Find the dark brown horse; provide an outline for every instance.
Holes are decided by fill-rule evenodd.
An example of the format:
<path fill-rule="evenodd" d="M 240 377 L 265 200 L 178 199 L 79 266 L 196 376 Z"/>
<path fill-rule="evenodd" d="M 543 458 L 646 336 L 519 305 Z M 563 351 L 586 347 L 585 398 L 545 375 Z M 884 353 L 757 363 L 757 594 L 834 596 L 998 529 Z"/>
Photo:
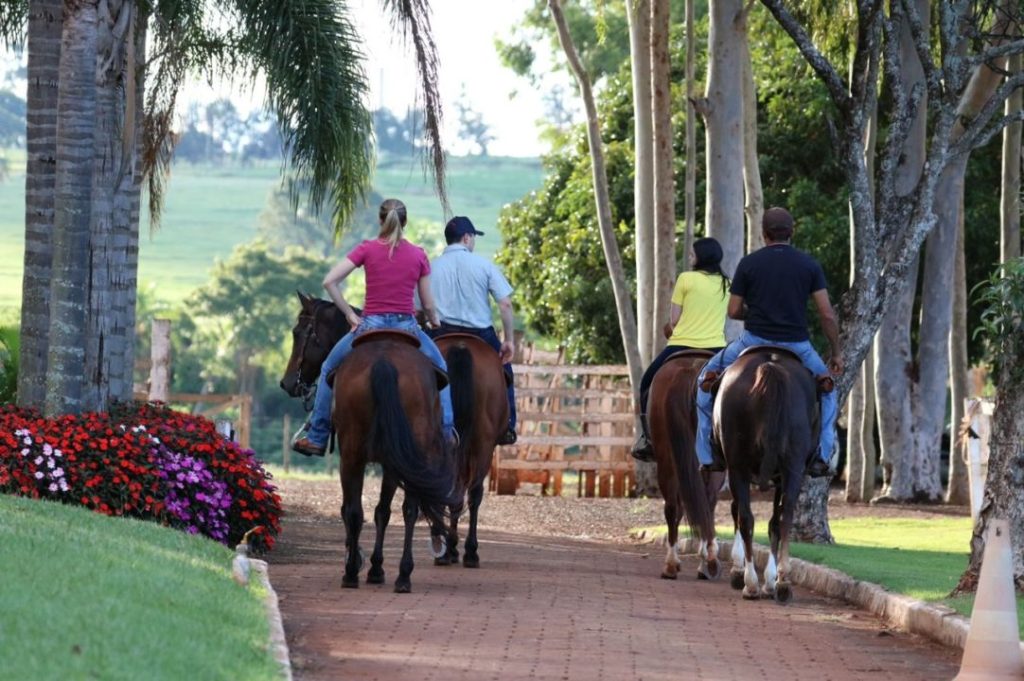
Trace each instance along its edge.
<path fill-rule="evenodd" d="M 421 509 L 427 518 L 433 534 L 440 536 L 444 530 L 443 507 L 461 504 L 463 491 L 458 485 L 452 461 L 442 436 L 437 372 L 428 358 L 412 343 L 393 338 L 397 333 L 378 332 L 366 334 L 357 341 L 351 353 L 339 367 L 334 380 L 334 418 L 341 460 L 342 516 L 346 529 L 347 558 L 342 586 L 357 588 L 362 559 L 358 541 L 363 524 L 362 491 L 366 463 L 379 462 L 384 470 L 380 498 L 374 513 L 376 536 L 367 583 L 384 583 L 383 539 L 390 518 L 392 501 L 398 486 L 404 489 L 403 513 L 405 528 L 402 558 L 394 588 L 397 593 L 411 590 L 410 575 L 413 569 L 412 544 L 413 531 Z"/>
<path fill-rule="evenodd" d="M 744 598 L 771 596 L 784 603 L 791 599 L 789 540 L 795 507 L 803 481 L 806 464 L 815 451 L 819 437 L 818 383 L 797 357 L 785 349 L 758 346 L 746 349 L 723 375 L 714 409 L 714 432 L 728 466 L 730 488 L 733 496 L 732 511 L 736 533 L 733 544 L 731 581 L 733 588 L 742 589 Z M 772 481 L 775 486 L 772 516 L 768 526 L 772 553 L 764 570 L 764 585 L 760 586 L 754 565 L 752 540 L 754 520 L 750 505 L 750 488 L 752 481 L 764 486 Z"/>
<path fill-rule="evenodd" d="M 469 528 L 465 543 L 464 567 L 471 568 L 479 567 L 477 531 L 478 514 L 484 491 L 484 481 L 490 469 L 494 449 L 499 437 L 507 428 L 509 413 L 504 370 L 498 353 L 482 339 L 470 334 L 453 333 L 434 338 L 446 360 L 450 382 L 456 428 L 460 435 L 460 442 L 456 450 L 456 466 L 460 486 L 468 492 Z M 446 565 L 459 562 L 458 541 L 458 523 L 462 509 L 461 505 L 450 508 L 450 521 L 446 555 L 435 559 L 436 564 Z"/>
<path fill-rule="evenodd" d="M 648 413 L 651 440 L 656 462 L 659 488 L 664 500 L 664 514 L 668 529 L 666 560 L 661 577 L 675 580 L 679 571 L 678 526 L 684 515 L 693 534 L 701 540 L 701 564 L 698 570 L 698 578 L 715 579 L 719 576 L 718 548 L 714 538 L 714 503 L 725 474 L 701 474 L 695 452 L 696 416 L 695 390 L 697 376 L 713 352 L 701 350 L 683 350 L 668 358 L 655 375 L 649 392 Z"/>
<path fill-rule="evenodd" d="M 381 497 L 375 510 L 376 540 L 367 582 L 384 583 L 382 542 L 395 492 L 400 485 L 405 491 L 403 514 L 406 522 L 404 547 L 395 592 L 409 592 L 412 567 L 411 543 L 414 525 L 421 506 L 431 525 L 431 531 L 439 541 L 435 554 L 443 552 L 443 507 L 461 502 L 451 456 L 445 449 L 441 434 L 437 373 L 429 360 L 411 342 L 398 338 L 358 344 L 339 367 L 334 378 L 334 413 L 341 459 L 340 473 L 343 496 L 341 513 L 346 529 L 346 560 L 343 587 L 356 587 L 363 560 L 358 541 L 363 522 L 361 496 L 366 463 L 379 461 L 383 470 Z M 313 390 L 325 357 L 349 327 L 333 303 L 299 294 L 302 307 L 293 331 L 293 348 L 281 385 L 291 396 L 304 396 Z"/>

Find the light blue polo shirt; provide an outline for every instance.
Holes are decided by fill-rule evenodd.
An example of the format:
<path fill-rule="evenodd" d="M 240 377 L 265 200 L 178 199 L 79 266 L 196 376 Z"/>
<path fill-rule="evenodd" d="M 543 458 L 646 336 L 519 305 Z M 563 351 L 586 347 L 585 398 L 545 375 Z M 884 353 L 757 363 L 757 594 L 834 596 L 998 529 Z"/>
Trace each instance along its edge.
<path fill-rule="evenodd" d="M 462 244 L 453 244 L 446 247 L 442 255 L 431 262 L 431 287 L 441 322 L 473 328 L 486 328 L 492 326 L 492 314 L 488 295 L 496 301 L 509 297 L 514 290 L 497 267 L 487 259 L 473 253 Z"/>

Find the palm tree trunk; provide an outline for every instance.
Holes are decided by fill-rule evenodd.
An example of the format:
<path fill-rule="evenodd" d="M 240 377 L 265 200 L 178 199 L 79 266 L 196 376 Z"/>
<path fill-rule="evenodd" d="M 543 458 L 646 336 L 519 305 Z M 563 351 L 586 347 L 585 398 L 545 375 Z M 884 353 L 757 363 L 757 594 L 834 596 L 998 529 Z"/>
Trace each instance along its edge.
<path fill-rule="evenodd" d="M 961 203 L 957 229 L 955 264 L 953 286 L 953 323 L 948 343 L 950 360 L 951 419 L 949 437 L 949 466 L 946 502 L 955 505 L 966 505 L 970 502 L 968 469 L 958 437 L 965 410 L 964 402 L 968 395 L 967 300 L 964 242 L 964 209 Z"/>
<path fill-rule="evenodd" d="M 742 75 L 743 125 L 743 173 L 747 230 L 746 237 L 746 252 L 752 252 L 764 246 L 761 224 L 764 207 L 764 199 L 758 158 L 757 96 L 750 50 L 747 17 L 753 5 L 744 8 L 738 21 L 738 31 L 741 35 L 740 43 Z"/>
<path fill-rule="evenodd" d="M 42 408 L 45 398 L 50 308 L 49 290 L 53 251 L 54 186 L 56 163 L 56 140 L 58 81 L 62 23 L 62 0 L 32 0 L 29 7 L 28 30 L 28 56 L 26 188 L 25 233 L 18 384 L 18 402 L 19 406 Z"/>
<path fill-rule="evenodd" d="M 686 38 L 686 126 L 685 130 L 686 142 L 685 201 L 685 227 L 683 268 L 688 268 L 688 255 L 694 240 L 696 192 L 696 116 L 694 78 L 696 55 L 693 0 L 686 0 L 685 6 Z"/>
<path fill-rule="evenodd" d="M 85 341 L 87 337 L 90 233 L 96 99 L 97 0 L 68 0 L 65 6 L 59 73 L 60 81 L 58 108 L 53 261 L 51 292 L 50 340 L 46 386 L 45 414 L 79 413 L 83 405 L 83 376 L 85 368 Z"/>
<path fill-rule="evenodd" d="M 1000 261 L 1004 263 L 1021 255 L 1020 212 L 1020 176 L 1022 124 L 1018 122 L 1007 126 L 1003 132 L 1001 215 Z M 1012 116 L 1021 110 L 1024 97 L 1020 89 L 1016 89 L 1008 98 L 1005 105 L 1006 116 Z M 1018 54 L 1010 57 L 1008 68 L 1011 74 L 1020 72 L 1022 64 L 1022 56 Z"/>

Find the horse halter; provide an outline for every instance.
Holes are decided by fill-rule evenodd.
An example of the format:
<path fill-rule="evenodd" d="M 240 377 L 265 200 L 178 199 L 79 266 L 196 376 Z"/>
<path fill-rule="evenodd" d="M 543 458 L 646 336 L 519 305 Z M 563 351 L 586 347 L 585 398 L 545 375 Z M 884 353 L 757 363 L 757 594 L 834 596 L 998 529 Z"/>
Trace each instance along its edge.
<path fill-rule="evenodd" d="M 306 351 L 311 341 L 319 342 L 316 332 L 316 310 L 309 314 L 300 313 L 299 318 L 300 323 L 304 317 L 308 318 L 308 322 L 304 328 L 304 337 L 296 363 L 297 385 L 301 392 L 303 408 L 307 413 L 312 411 L 316 390 L 317 383 L 315 379 L 312 383 L 307 383 L 303 378 L 302 367 L 304 363 Z"/>

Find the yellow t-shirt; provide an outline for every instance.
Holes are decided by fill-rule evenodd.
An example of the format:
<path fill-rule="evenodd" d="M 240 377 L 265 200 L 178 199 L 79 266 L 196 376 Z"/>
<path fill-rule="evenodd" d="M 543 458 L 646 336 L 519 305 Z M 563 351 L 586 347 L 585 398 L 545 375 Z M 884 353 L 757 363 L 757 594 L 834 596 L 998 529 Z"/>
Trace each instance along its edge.
<path fill-rule="evenodd" d="M 682 314 L 667 344 L 699 348 L 713 348 L 726 346 L 724 331 L 729 296 L 727 290 L 723 290 L 723 280 L 719 275 L 696 271 L 682 273 L 678 276 L 672 295 L 671 302 L 682 307 Z"/>

